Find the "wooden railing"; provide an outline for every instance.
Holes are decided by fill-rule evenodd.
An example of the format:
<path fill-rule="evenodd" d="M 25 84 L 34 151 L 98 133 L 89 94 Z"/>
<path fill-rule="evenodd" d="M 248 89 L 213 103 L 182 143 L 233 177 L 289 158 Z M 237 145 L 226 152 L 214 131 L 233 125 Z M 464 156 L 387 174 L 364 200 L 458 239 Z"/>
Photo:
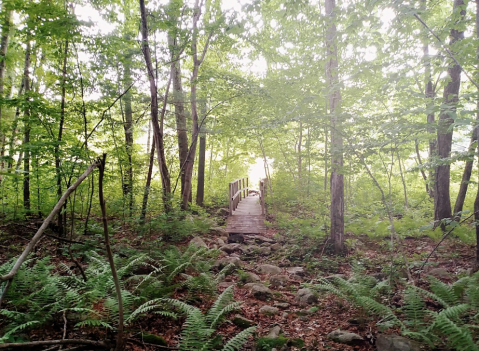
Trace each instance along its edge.
<path fill-rule="evenodd" d="M 241 178 L 229 183 L 229 212 L 231 216 L 236 209 L 241 199 L 247 197 L 249 188 L 249 182 L 248 177 L 244 177 L 246 178 Z"/>
<path fill-rule="evenodd" d="M 268 179 L 266 178 L 264 178 L 260 180 L 259 188 L 260 186 L 260 202 L 262 210 L 262 215 L 265 215 L 266 211 L 265 201 L 265 197 L 267 193 L 267 183 Z"/>

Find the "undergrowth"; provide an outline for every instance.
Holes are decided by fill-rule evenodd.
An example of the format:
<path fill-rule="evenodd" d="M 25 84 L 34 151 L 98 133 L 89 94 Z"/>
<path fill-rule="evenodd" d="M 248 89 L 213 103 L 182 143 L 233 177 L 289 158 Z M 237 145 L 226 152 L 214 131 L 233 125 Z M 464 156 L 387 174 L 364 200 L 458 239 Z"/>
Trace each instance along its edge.
<path fill-rule="evenodd" d="M 459 351 L 478 351 L 479 331 L 477 325 L 479 325 L 479 272 L 469 277 L 464 277 L 452 284 L 447 284 L 432 276 L 428 277 L 429 285 L 429 290 L 409 285 L 403 290 L 402 304 L 399 308 L 388 304 L 391 288 L 388 279 L 378 283 L 374 278 L 356 270 L 352 278 L 347 280 L 335 276 L 331 280 L 321 279 L 317 287 L 324 291 L 330 292 L 346 300 L 370 314 L 381 318 L 377 324 L 380 328 L 385 329 L 399 327 L 403 335 L 427 344 L 431 347 L 447 347 Z"/>

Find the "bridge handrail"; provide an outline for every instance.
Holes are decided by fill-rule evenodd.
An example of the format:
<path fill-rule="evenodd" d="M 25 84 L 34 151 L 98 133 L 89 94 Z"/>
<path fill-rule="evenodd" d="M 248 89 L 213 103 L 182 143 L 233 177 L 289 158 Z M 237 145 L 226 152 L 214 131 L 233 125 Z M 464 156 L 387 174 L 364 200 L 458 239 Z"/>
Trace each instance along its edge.
<path fill-rule="evenodd" d="M 234 210 L 238 207 L 238 205 L 242 198 L 248 197 L 249 181 L 248 177 L 243 177 L 245 178 L 240 178 L 233 181 L 229 183 L 229 212 L 231 216 Z"/>
<path fill-rule="evenodd" d="M 266 211 L 265 197 L 267 193 L 267 185 L 268 179 L 266 178 L 264 178 L 260 180 L 259 188 L 260 186 L 260 202 L 262 210 L 262 215 L 265 215 Z"/>

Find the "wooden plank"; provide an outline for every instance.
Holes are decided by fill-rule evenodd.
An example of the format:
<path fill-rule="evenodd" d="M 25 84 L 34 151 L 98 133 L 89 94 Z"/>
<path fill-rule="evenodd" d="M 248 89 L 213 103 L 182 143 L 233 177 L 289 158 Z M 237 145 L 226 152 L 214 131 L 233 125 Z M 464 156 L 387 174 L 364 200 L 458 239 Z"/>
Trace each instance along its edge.
<path fill-rule="evenodd" d="M 239 202 L 237 207 L 229 217 L 228 216 L 226 231 L 229 233 L 260 234 L 265 233 L 267 228 L 264 223 L 265 217 L 262 213 L 262 209 L 259 200 L 260 200 L 258 196 L 247 196 Z"/>

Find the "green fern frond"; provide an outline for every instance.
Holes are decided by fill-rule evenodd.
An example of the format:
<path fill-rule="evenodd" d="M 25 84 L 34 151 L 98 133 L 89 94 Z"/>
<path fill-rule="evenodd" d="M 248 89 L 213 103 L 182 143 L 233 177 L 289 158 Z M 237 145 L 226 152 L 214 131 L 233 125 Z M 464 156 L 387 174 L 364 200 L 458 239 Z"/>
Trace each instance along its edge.
<path fill-rule="evenodd" d="M 4 339 L 8 339 L 10 336 L 19 331 L 21 331 L 29 328 L 33 326 L 36 326 L 42 323 L 39 321 L 28 321 L 28 322 L 21 324 L 13 328 L 3 335 L 1 339 L 0 337 L 0 340 Z"/>
<path fill-rule="evenodd" d="M 111 330 L 115 330 L 115 328 L 108 323 L 97 319 L 88 319 L 75 324 L 75 327 L 85 327 L 83 326 L 92 327 L 104 327 Z"/>
<path fill-rule="evenodd" d="M 233 298 L 233 293 L 234 287 L 233 285 L 226 288 L 218 297 L 208 312 L 205 319 L 207 325 L 212 326 L 214 321 L 218 320 L 218 318 L 221 314 L 221 311 L 231 302 Z"/>
<path fill-rule="evenodd" d="M 455 290 L 448 284 L 443 282 L 437 278 L 433 276 L 427 276 L 430 283 L 430 288 L 432 292 L 436 295 L 442 300 L 446 302 L 448 306 L 456 304 L 460 302 L 460 296 L 456 295 Z"/>
<path fill-rule="evenodd" d="M 466 328 L 462 328 L 448 318 L 446 314 L 441 312 L 437 317 L 433 324 L 433 327 L 439 329 L 442 334 L 443 335 L 447 336 L 446 344 L 451 347 L 458 351 L 478 351 L 479 347 L 475 344 L 470 333 Z"/>
<path fill-rule="evenodd" d="M 242 331 L 235 336 L 227 342 L 224 346 L 222 350 L 225 351 L 236 351 L 241 349 L 247 341 L 249 337 L 253 334 L 256 329 L 257 328 L 253 326 L 246 329 Z"/>

